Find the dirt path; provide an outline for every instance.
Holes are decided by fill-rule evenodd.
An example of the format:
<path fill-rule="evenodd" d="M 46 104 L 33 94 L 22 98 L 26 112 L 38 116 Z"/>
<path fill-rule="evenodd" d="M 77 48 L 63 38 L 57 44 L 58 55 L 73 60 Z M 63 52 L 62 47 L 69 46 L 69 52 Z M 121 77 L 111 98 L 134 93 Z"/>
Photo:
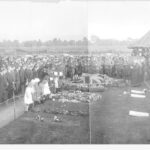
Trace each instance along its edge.
<path fill-rule="evenodd" d="M 149 102 L 150 95 L 147 95 L 146 99 L 142 99 L 132 98 L 128 95 L 123 94 L 124 90 L 129 90 L 127 89 L 111 89 L 102 94 L 104 95 L 103 96 L 102 100 L 91 104 L 90 106 L 91 122 L 91 143 L 108 144 L 129 144 L 140 143 L 138 144 L 150 143 L 150 117 L 146 118 L 136 117 L 129 116 L 129 110 L 141 111 L 148 112 L 150 113 L 150 100 Z"/>
<path fill-rule="evenodd" d="M 16 108 L 14 112 L 14 104 L 13 102 L 6 104 L 1 104 L 0 107 L 0 128 L 1 128 L 9 123 L 14 120 L 14 119 L 19 117 L 20 116 L 24 113 L 24 106 L 23 99 L 21 98 L 17 100 L 15 104 L 15 108 Z M 15 116 L 14 114 L 15 112 Z"/>

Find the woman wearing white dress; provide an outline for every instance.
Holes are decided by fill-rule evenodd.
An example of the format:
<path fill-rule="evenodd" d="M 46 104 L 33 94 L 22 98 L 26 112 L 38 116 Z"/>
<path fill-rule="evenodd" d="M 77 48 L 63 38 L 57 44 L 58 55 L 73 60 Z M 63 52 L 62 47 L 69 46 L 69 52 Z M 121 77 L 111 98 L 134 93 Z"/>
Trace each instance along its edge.
<path fill-rule="evenodd" d="M 31 84 L 33 85 L 34 91 L 33 95 L 31 96 L 33 96 L 33 100 L 34 102 L 38 102 L 39 104 L 40 99 L 40 95 L 38 83 L 40 82 L 40 79 L 39 78 L 35 78 L 31 80 Z"/>
<path fill-rule="evenodd" d="M 34 103 L 33 99 L 33 95 L 35 91 L 32 83 L 31 84 L 30 82 L 26 88 L 24 98 L 25 107 L 25 111 L 28 111 L 30 106 Z"/>

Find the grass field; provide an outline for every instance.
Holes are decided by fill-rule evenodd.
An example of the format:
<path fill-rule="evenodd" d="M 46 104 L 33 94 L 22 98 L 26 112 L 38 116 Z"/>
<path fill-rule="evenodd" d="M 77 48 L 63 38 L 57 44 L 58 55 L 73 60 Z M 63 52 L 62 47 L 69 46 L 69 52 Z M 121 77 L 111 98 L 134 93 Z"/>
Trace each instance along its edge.
<path fill-rule="evenodd" d="M 34 108 L 34 112 L 30 112 L 26 113 L 19 118 L 12 122 L 6 126 L 0 129 L 0 143 L 3 144 L 86 144 L 90 143 L 90 139 L 89 118 L 89 107 L 88 103 L 65 103 L 49 101 L 46 101 L 44 104 L 38 105 Z M 74 111 L 76 112 L 81 111 L 85 113 L 87 115 L 83 116 L 75 115 L 76 116 L 71 115 L 57 114 L 47 113 L 43 111 L 45 110 L 54 110 L 52 111 L 60 110 L 58 111 L 67 110 Z M 37 115 L 39 115 L 44 118 L 44 122 L 36 119 Z M 58 117 L 60 121 L 59 122 L 55 122 L 54 120 L 54 116 Z"/>
<path fill-rule="evenodd" d="M 150 142 L 150 122 L 149 117 L 146 118 L 129 116 L 129 110 L 148 112 L 150 113 L 150 102 L 149 100 L 150 94 L 147 95 L 146 99 L 131 98 L 128 94 L 123 94 L 124 91 L 128 91 L 129 89 L 130 88 L 121 89 L 115 88 L 111 88 L 103 93 L 102 100 L 103 101 L 98 101 L 90 105 L 91 127 L 91 139 L 92 139 L 91 143 L 96 144 L 149 144 Z"/>
<path fill-rule="evenodd" d="M 105 92 L 101 93 L 102 97 L 100 100 L 89 103 L 82 102 L 76 103 L 52 101 L 49 100 L 44 103 L 36 106 L 33 111 L 24 114 L 20 117 L 6 126 L 0 129 L 0 143 L 3 144 L 91 144 L 89 143 L 96 144 L 150 144 L 150 122 L 149 117 L 144 118 L 140 117 L 134 117 L 129 115 L 129 110 L 137 111 L 141 111 L 150 113 L 150 93 L 147 93 L 145 99 L 134 98 L 130 97 L 130 94 L 124 94 L 124 91 L 129 92 L 132 87 L 119 88 L 115 88 L 111 87 L 113 88 L 108 88 Z M 60 112 L 65 111 L 79 112 L 82 111 L 85 115 L 71 115 L 59 113 L 51 113 L 54 112 Z M 42 121 L 36 119 L 37 115 L 39 115 L 45 119 Z M 58 122 L 54 121 L 54 116 L 58 117 L 60 121 Z M 142 89 L 146 87 L 139 87 L 131 89 Z"/>

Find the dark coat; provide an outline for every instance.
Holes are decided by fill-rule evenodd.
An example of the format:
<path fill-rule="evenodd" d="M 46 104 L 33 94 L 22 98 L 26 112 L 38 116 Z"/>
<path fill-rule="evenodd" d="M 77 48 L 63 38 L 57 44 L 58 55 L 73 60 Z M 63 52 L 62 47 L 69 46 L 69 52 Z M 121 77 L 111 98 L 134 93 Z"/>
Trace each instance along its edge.
<path fill-rule="evenodd" d="M 29 83 L 33 78 L 33 73 L 31 69 L 26 69 L 25 72 L 25 79 L 28 80 Z"/>
<path fill-rule="evenodd" d="M 16 71 L 15 69 L 15 76 L 16 88 L 17 92 L 18 91 L 20 86 L 20 78 L 19 71 Z"/>
<path fill-rule="evenodd" d="M 20 80 L 20 84 L 25 84 L 26 81 L 25 76 L 25 71 L 22 69 L 20 69 L 19 74 Z"/>
<path fill-rule="evenodd" d="M 8 83 L 6 78 L 4 74 L 3 77 L 1 74 L 0 76 L 0 102 L 2 102 L 6 100 L 7 100 L 8 96 L 8 92 L 7 87 L 8 89 Z"/>

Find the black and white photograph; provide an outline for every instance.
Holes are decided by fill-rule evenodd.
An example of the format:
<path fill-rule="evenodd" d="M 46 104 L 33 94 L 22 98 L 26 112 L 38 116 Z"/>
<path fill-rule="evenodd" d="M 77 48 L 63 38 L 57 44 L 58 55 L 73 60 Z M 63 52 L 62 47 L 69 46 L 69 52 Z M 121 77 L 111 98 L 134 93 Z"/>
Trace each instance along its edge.
<path fill-rule="evenodd" d="M 35 144 L 55 145 L 62 144 L 66 145 L 71 144 L 85 145 L 136 144 L 150 144 L 150 16 L 150 1 L 134 0 L 68 0 L 0 0 L 0 144 L 24 145 Z"/>

